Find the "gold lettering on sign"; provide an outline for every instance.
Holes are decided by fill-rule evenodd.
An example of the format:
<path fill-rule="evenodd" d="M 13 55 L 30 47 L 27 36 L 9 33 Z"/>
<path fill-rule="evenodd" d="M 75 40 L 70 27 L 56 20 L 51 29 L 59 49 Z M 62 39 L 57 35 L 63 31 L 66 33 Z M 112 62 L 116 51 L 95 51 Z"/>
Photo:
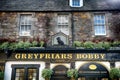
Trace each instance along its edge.
<path fill-rule="evenodd" d="M 69 54 L 68 57 L 68 59 L 72 59 L 72 54 Z"/>
<path fill-rule="evenodd" d="M 22 54 L 22 57 L 20 58 L 25 59 L 27 58 L 27 55 L 26 54 Z"/>
<path fill-rule="evenodd" d="M 76 54 L 76 59 L 104 59 L 105 58 L 105 54 Z"/>
<path fill-rule="evenodd" d="M 16 54 L 15 57 L 16 59 L 20 59 L 20 57 L 21 59 L 20 54 Z"/>
<path fill-rule="evenodd" d="M 28 59 L 33 59 L 33 54 L 28 54 Z"/>
<path fill-rule="evenodd" d="M 60 55 L 58 54 L 56 54 L 55 59 L 60 59 Z"/>
<path fill-rule="evenodd" d="M 40 55 L 40 59 L 42 59 L 44 56 L 44 54 L 38 54 Z"/>
<path fill-rule="evenodd" d="M 50 54 L 46 54 L 45 57 L 46 59 L 50 59 Z"/>
<path fill-rule="evenodd" d="M 105 59 L 106 55 L 104 54 L 91 54 L 93 53 L 89 54 L 82 53 L 78 54 L 70 54 L 58 53 L 60 54 L 56 53 L 58 54 L 53 53 L 55 54 L 51 53 L 41 53 L 43 54 L 35 53 L 25 53 L 27 54 L 23 53 L 18 53 L 16 54 L 15 55 L 15 59 L 73 59 L 73 55 L 75 58 L 76 59 Z"/>
<path fill-rule="evenodd" d="M 34 54 L 34 59 L 37 59 L 39 54 Z"/>
<path fill-rule="evenodd" d="M 96 59 L 99 59 L 100 57 L 100 55 L 98 54 L 94 54 L 94 58 Z"/>
<path fill-rule="evenodd" d="M 101 54 L 101 59 L 104 59 L 105 58 L 105 54 Z"/>

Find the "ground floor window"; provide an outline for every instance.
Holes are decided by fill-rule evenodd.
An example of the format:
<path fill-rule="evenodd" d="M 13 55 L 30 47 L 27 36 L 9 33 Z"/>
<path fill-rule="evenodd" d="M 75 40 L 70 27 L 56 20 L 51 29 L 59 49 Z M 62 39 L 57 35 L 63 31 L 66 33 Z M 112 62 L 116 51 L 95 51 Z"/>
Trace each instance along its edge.
<path fill-rule="evenodd" d="M 39 71 L 39 67 L 41 66 L 37 65 L 12 65 L 12 70 L 13 68 L 12 73 L 12 80 L 40 80 L 38 79 Z"/>
<path fill-rule="evenodd" d="M 15 72 L 15 80 L 24 80 L 25 74 L 25 69 L 16 69 Z"/>
<path fill-rule="evenodd" d="M 82 78 L 78 78 L 78 80 L 85 80 L 85 77 L 80 77 Z"/>

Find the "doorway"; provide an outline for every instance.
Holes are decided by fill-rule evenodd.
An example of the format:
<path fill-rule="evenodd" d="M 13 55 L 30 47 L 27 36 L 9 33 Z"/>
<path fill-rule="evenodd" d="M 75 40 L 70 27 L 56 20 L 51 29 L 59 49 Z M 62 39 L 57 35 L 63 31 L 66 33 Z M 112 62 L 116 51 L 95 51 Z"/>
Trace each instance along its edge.
<path fill-rule="evenodd" d="M 51 78 L 51 80 L 69 80 L 69 78 L 68 78 L 66 73 L 68 69 L 67 67 L 66 69 L 66 67 L 62 65 L 59 65 L 53 68 L 53 70 L 54 72 Z"/>

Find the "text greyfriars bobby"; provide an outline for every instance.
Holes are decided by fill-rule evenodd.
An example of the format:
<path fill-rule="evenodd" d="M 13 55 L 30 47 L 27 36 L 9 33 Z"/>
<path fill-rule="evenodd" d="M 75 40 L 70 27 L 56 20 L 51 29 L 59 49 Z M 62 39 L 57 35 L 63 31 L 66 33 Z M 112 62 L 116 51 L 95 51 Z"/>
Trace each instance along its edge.
<path fill-rule="evenodd" d="M 71 54 L 57 53 L 41 53 L 43 54 L 35 53 L 18 53 L 16 54 L 15 55 L 15 59 L 73 59 L 73 57 L 74 55 L 74 58 L 79 59 L 105 59 L 106 55 L 107 54 L 96 54 L 98 53 L 94 54 L 90 53 L 88 54 L 82 53 L 76 54 L 72 54 L 71 52 Z"/>

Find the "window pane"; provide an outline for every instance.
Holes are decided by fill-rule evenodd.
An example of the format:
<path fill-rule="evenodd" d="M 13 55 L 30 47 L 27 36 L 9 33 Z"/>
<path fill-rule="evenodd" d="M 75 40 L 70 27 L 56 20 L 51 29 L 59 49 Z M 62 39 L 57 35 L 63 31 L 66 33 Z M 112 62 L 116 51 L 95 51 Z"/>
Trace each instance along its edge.
<path fill-rule="evenodd" d="M 95 34 L 98 35 L 104 35 L 105 33 L 105 26 L 95 26 Z"/>
<path fill-rule="evenodd" d="M 94 17 L 94 30 L 95 28 L 94 32 L 95 30 L 95 35 L 105 35 L 106 34 L 105 21 L 105 15 L 103 14 L 95 14 Z"/>
<path fill-rule="evenodd" d="M 37 69 L 28 69 L 28 80 L 36 80 L 37 76 Z"/>
<path fill-rule="evenodd" d="M 72 6 L 80 6 L 80 0 L 72 0 Z"/>
<path fill-rule="evenodd" d="M 19 77 L 16 77 L 15 80 L 19 80 Z"/>
<path fill-rule="evenodd" d="M 16 71 L 15 80 L 24 80 L 25 74 L 25 70 L 23 69 L 16 69 Z"/>
<path fill-rule="evenodd" d="M 58 25 L 68 25 L 68 16 L 64 15 L 59 15 L 58 18 Z"/>
<path fill-rule="evenodd" d="M 23 28 L 25 28 L 22 24 L 21 26 L 21 32 L 24 31 L 26 30 Z"/>
<path fill-rule="evenodd" d="M 58 26 L 56 30 L 58 31 L 56 32 L 60 32 L 60 31 L 67 35 L 69 35 L 69 16 L 67 15 L 58 15 L 57 21 L 58 19 L 57 23 L 57 27 Z"/>
<path fill-rule="evenodd" d="M 32 20 L 31 22 L 32 18 L 32 16 L 30 15 L 21 15 L 20 18 L 20 33 L 21 35 L 25 35 L 27 32 L 27 35 L 30 35 L 31 28 L 32 24 Z M 24 32 L 25 32 L 25 33 L 24 34 Z M 29 34 L 28 34 L 28 33 L 29 33 Z"/>

